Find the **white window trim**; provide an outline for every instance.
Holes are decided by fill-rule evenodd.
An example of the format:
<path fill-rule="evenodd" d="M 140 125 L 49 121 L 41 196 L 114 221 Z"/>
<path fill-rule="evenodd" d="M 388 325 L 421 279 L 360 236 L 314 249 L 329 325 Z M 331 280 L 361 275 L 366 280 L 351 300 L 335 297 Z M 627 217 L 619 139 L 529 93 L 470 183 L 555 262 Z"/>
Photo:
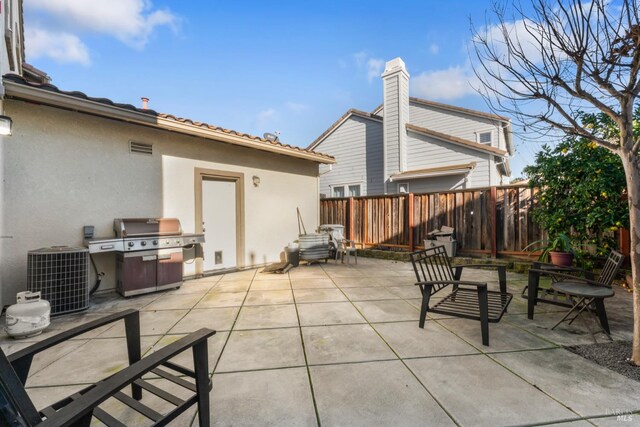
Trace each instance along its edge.
<path fill-rule="evenodd" d="M 357 182 L 353 183 L 339 184 L 334 185 L 330 185 L 331 197 L 334 198 L 334 188 L 338 188 L 342 187 L 343 189 L 345 199 L 352 196 L 349 196 L 349 186 L 359 186 L 360 190 L 360 196 L 356 196 L 358 197 L 362 197 L 363 187 L 362 182 Z"/>
<path fill-rule="evenodd" d="M 485 131 L 475 132 L 476 136 L 476 142 L 484 145 L 493 146 L 493 131 L 489 130 L 487 131 Z M 490 140 L 488 143 L 480 141 L 480 135 L 483 134 L 488 134 L 486 133 L 490 134 Z"/>

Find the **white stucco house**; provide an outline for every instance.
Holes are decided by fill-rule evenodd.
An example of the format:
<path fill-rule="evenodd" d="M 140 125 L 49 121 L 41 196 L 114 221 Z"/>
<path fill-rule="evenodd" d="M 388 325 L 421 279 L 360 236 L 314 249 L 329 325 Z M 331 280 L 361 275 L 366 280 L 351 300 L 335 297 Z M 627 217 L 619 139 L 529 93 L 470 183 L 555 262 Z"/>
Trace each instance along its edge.
<path fill-rule="evenodd" d="M 383 104 L 369 112 L 350 109 L 313 142 L 307 147 L 335 156 L 336 164 L 321 168 L 320 193 L 326 197 L 340 197 L 423 192 L 489 187 L 508 183 L 510 173 L 509 158 L 514 152 L 510 119 L 496 115 L 435 102 L 409 96 L 409 75 L 401 58 L 387 62 L 383 75 Z"/>
<path fill-rule="evenodd" d="M 113 236 L 114 218 L 157 217 L 179 218 L 184 232 L 205 233 L 205 261 L 184 265 L 184 276 L 204 274 L 220 268 L 238 268 L 261 265 L 279 260 L 284 247 L 298 236 L 296 208 L 300 210 L 308 229 L 315 229 L 319 219 L 319 164 L 334 164 L 334 157 L 220 127 L 153 111 L 61 89 L 49 83 L 47 75 L 24 63 L 21 1 L 3 1 L 1 34 L 10 26 L 13 39 L 2 44 L 0 59 L 0 113 L 12 119 L 12 135 L 0 137 L 0 307 L 14 302 L 16 292 L 26 289 L 27 254 L 30 250 L 58 245 L 83 246 L 83 225 L 94 225 L 96 236 Z M 115 256 L 99 253 L 95 258 L 98 269 L 106 273 L 100 291 L 115 288 Z M 223 265 L 213 265 L 213 250 L 226 253 Z M 208 212 L 218 218 L 203 226 Z"/>

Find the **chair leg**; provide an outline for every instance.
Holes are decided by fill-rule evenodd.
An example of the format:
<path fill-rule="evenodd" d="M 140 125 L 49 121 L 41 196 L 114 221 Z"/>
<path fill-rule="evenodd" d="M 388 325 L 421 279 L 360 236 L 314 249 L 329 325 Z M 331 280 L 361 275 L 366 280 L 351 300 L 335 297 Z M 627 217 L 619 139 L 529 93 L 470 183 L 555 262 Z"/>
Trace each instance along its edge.
<path fill-rule="evenodd" d="M 572 307 L 565 315 L 565 316 L 552 327 L 551 330 L 553 330 L 563 322 L 573 313 L 579 308 L 581 308 L 583 303 L 585 299 L 586 298 L 582 297 Z"/>
<path fill-rule="evenodd" d="M 130 366 L 141 360 L 140 324 L 139 312 L 129 316 L 124 319 L 129 365 Z M 142 399 L 142 389 L 138 384 L 131 383 L 132 397 L 137 400 Z"/>
<path fill-rule="evenodd" d="M 610 335 L 610 330 L 607 316 L 604 304 L 604 300 L 602 298 L 594 299 L 594 301 L 596 308 L 596 312 L 600 321 L 600 323 L 605 332 Z"/>
<path fill-rule="evenodd" d="M 482 338 L 482 342 L 484 346 L 489 346 L 489 336 L 488 313 L 488 296 L 486 287 L 478 288 L 478 297 L 479 301 L 480 317 Z"/>
<path fill-rule="evenodd" d="M 426 317 L 428 310 L 430 299 L 432 289 L 432 285 L 426 285 L 422 291 L 423 293 L 419 323 L 419 327 L 423 329 L 425 323 Z"/>
<path fill-rule="evenodd" d="M 194 370 L 195 374 L 196 385 L 199 427 L 210 427 L 210 407 L 208 363 L 208 352 L 207 341 L 205 340 L 193 346 Z"/>

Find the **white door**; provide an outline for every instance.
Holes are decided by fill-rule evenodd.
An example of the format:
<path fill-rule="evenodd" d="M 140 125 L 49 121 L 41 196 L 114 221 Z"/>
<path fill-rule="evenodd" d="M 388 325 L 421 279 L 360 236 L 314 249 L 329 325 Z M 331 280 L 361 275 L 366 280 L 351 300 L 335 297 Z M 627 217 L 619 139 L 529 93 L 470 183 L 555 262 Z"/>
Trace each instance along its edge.
<path fill-rule="evenodd" d="M 205 179 L 202 183 L 202 213 L 203 227 L 205 236 L 203 268 L 204 272 L 236 267 L 236 183 L 232 181 L 210 180 Z"/>

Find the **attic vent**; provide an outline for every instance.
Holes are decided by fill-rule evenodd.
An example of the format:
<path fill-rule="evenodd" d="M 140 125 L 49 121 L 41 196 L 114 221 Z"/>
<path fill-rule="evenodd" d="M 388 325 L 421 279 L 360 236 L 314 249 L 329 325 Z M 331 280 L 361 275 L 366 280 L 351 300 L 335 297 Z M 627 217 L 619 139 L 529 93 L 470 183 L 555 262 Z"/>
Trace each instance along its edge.
<path fill-rule="evenodd" d="M 479 142 L 483 144 L 487 144 L 490 145 L 492 140 L 492 136 L 491 132 L 484 132 L 479 134 Z"/>
<path fill-rule="evenodd" d="M 152 155 L 153 153 L 153 148 L 152 144 L 130 141 L 129 143 L 130 153 L 134 153 L 148 155 Z"/>

